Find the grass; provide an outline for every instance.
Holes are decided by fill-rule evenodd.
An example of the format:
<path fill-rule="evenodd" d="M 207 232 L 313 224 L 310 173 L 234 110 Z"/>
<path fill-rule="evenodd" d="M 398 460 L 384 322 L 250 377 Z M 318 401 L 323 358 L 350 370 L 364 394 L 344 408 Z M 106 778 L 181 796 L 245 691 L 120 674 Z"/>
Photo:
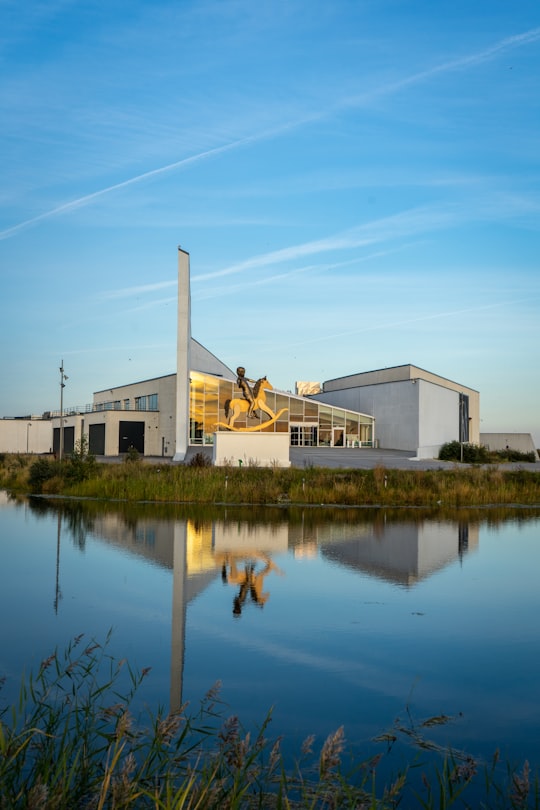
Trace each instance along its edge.
<path fill-rule="evenodd" d="M 312 736 L 305 740 L 294 762 L 287 766 L 281 748 L 281 738 L 269 738 L 270 712 L 255 732 L 246 731 L 236 716 L 227 716 L 219 698 L 219 684 L 206 693 L 194 715 L 188 713 L 186 705 L 173 714 L 159 710 L 136 716 L 132 706 L 143 679 L 152 675 L 149 671 L 133 672 L 126 661 L 117 661 L 107 653 L 107 643 L 86 642 L 80 635 L 61 653 L 56 651 L 41 663 L 38 673 L 23 679 L 17 701 L 11 706 L 0 706 L 0 808 L 8 809 L 48 810 L 54 808 L 154 808 L 158 810 L 267 808 L 276 810 L 350 808 L 380 810 L 402 807 L 447 808 L 453 806 L 517 808 L 539 807 L 540 787 L 527 762 L 518 769 L 502 768 L 497 755 L 485 766 L 460 751 L 442 749 L 426 735 L 453 719 L 441 714 L 416 723 L 409 713 L 373 741 L 373 755 L 360 762 L 348 755 L 343 726 L 335 730 L 318 749 Z M 380 778 L 382 765 L 400 736 L 409 743 L 410 763 L 386 781 Z M 422 762 L 419 753 L 430 755 L 431 760 Z"/>
<path fill-rule="evenodd" d="M 540 505 L 540 473 L 533 470 L 504 470 L 499 467 L 479 466 L 432 470 L 392 470 L 379 465 L 372 470 L 311 468 L 297 469 L 242 467 L 224 468 L 145 463 L 138 461 L 114 465 L 73 463 L 69 458 L 62 462 L 7 455 L 0 462 L 0 486 L 11 491 L 114 500 L 210 504 L 287 505 L 291 504 L 337 506 L 383 506 L 446 507 L 485 506 L 495 504 L 517 504 Z"/>

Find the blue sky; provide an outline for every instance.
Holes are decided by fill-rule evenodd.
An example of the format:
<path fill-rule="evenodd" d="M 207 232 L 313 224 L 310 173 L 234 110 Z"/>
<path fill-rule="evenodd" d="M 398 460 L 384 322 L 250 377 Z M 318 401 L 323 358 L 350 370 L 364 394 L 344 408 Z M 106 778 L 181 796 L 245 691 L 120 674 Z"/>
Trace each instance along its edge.
<path fill-rule="evenodd" d="M 481 431 L 531 431 L 540 447 L 540 9 L 537 0 L 438 3 L 399 0 L 171 1 L 0 0 L 0 245 L 1 297 L 0 416 L 38 413 L 59 406 L 59 364 L 63 357 L 67 376 L 64 405 L 88 404 L 93 391 L 175 371 L 177 245 L 191 254 L 193 335 L 229 366 L 245 365 L 249 377 L 267 375 L 275 387 L 293 390 L 295 380 L 323 380 L 360 371 L 411 363 L 481 391 Z"/>

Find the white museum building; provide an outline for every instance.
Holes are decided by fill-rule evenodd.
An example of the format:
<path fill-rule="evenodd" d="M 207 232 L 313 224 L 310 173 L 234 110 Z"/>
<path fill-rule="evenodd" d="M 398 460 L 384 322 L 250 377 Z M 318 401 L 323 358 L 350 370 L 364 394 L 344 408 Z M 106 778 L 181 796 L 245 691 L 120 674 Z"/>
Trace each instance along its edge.
<path fill-rule="evenodd" d="M 176 371 L 168 375 L 124 384 L 115 384 L 94 393 L 92 403 L 82 408 L 67 408 L 38 417 L 0 418 L 0 452 L 70 453 L 83 434 L 88 437 L 89 450 L 97 456 L 117 457 L 134 448 L 143 456 L 183 461 L 193 448 L 211 446 L 214 451 L 214 464 L 224 460 L 215 447 L 220 446 L 237 458 L 240 440 L 259 450 L 268 435 L 284 454 L 289 447 L 383 448 L 404 451 L 417 458 L 437 458 L 440 447 L 448 441 L 480 443 L 480 392 L 411 364 L 357 373 L 316 384 L 296 383 L 296 394 L 276 390 L 265 378 L 245 388 L 242 369 L 232 370 L 191 336 L 191 322 L 189 254 L 178 247 L 178 315 Z M 258 397 L 251 408 L 249 397 L 256 392 Z"/>

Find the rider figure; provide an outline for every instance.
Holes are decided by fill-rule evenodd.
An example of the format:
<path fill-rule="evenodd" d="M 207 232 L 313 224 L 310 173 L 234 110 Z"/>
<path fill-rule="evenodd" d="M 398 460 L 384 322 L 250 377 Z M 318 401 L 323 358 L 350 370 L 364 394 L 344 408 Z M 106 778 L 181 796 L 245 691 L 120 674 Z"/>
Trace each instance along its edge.
<path fill-rule="evenodd" d="M 254 383 L 255 381 L 245 377 L 245 368 L 241 367 L 237 367 L 237 384 L 242 391 L 244 398 L 248 401 L 249 405 L 247 416 L 250 417 L 254 417 L 255 400 L 249 383 Z"/>

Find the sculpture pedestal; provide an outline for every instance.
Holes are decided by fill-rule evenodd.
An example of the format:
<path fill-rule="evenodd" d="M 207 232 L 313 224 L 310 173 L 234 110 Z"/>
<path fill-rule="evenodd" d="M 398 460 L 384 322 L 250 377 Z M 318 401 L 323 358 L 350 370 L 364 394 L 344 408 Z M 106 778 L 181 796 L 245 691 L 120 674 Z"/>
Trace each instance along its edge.
<path fill-rule="evenodd" d="M 290 467 L 289 451 L 290 445 L 289 433 L 284 433 L 234 432 L 219 431 L 214 434 L 213 457 L 213 464 L 219 466 Z"/>

